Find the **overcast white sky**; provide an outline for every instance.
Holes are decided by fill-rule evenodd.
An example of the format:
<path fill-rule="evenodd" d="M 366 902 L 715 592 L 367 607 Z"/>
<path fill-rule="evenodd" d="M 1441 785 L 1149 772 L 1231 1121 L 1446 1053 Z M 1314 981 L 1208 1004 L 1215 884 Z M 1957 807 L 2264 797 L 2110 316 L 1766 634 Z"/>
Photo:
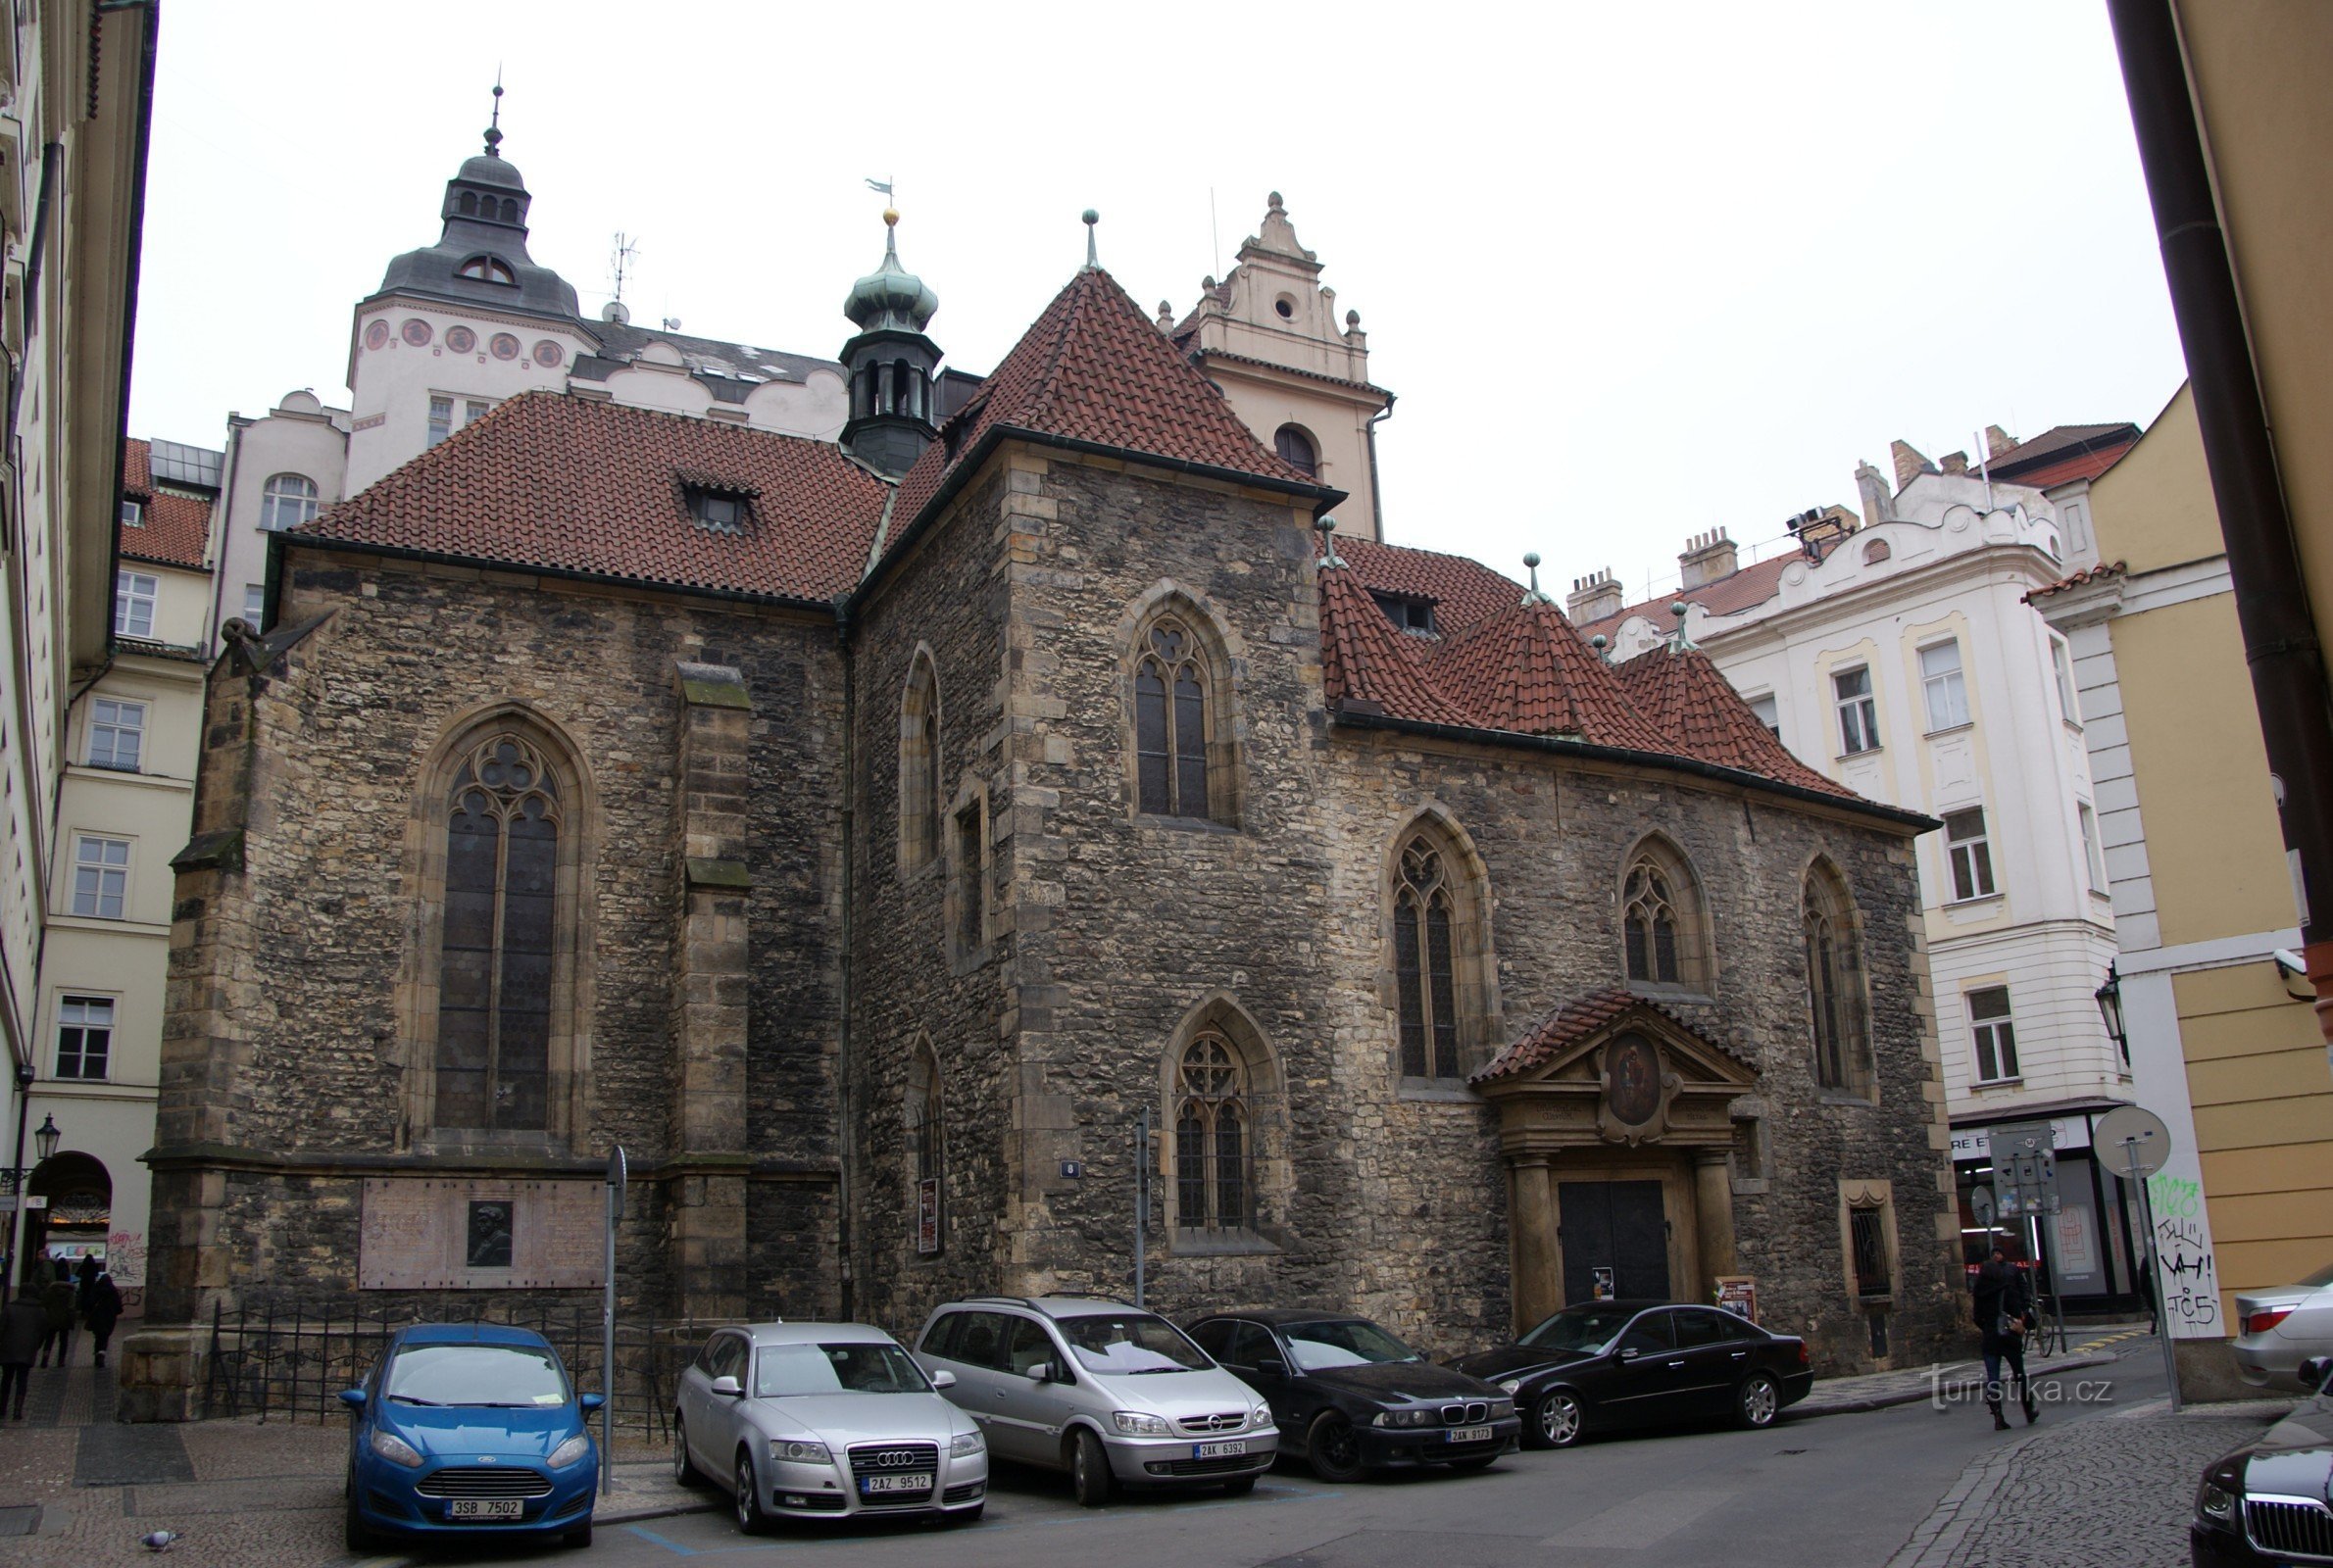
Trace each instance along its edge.
<path fill-rule="evenodd" d="M 817 5 L 404 0 L 394 8 L 298 0 L 174 0 L 163 16 L 131 433 L 221 446 L 227 410 L 258 414 L 299 385 L 343 403 L 351 310 L 396 252 L 434 242 L 443 182 L 477 145 L 498 62 L 505 76 L 504 148 L 533 191 L 531 255 L 563 271 L 596 313 L 616 230 L 642 236 L 629 301 L 642 321 L 676 316 L 690 332 L 831 357 L 850 330 L 838 308 L 851 280 L 880 259 L 880 204 L 862 177 L 897 176 L 903 259 L 942 296 L 931 333 L 962 368 L 988 370 L 1083 259 L 1082 208 L 1101 210 L 1101 260 L 1139 302 L 1186 309 L 1281 189 L 1299 233 L 1370 335 L 1373 377 L 1400 398 L 1379 438 L 1389 538 L 1471 554 L 1512 572 L 1536 549 L 1551 585 L 1607 565 L 1640 592 L 1693 532 L 1722 523 L 1747 545 L 1808 506 L 1855 499 L 1851 469 L 1901 436 L 1937 458 L 1991 421 L 2026 437 L 2057 423 L 2152 418 L 2184 375 L 2104 9 L 2098 0 L 1379 6 Z"/>

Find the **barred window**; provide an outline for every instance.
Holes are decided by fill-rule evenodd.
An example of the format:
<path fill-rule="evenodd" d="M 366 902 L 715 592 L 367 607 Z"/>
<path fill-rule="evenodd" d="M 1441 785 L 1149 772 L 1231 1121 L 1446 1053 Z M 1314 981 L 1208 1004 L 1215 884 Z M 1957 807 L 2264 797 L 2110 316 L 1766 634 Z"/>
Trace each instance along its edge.
<path fill-rule="evenodd" d="M 501 732 L 472 749 L 455 775 L 445 815 L 445 881 L 436 1053 L 436 1122 L 448 1128 L 539 1131 L 549 1127 L 548 1079 L 557 914 L 556 889 L 563 809 L 555 778 L 540 752 L 515 734 Z"/>
<path fill-rule="evenodd" d="M 1184 1229 L 1230 1230 L 1248 1228 L 1252 1223 L 1250 1161 L 1253 1142 L 1245 1074 L 1239 1054 L 1227 1038 L 1212 1031 L 1200 1034 L 1183 1052 L 1178 1065 L 1174 1124 L 1177 1223 Z"/>
<path fill-rule="evenodd" d="M 1892 1275 L 1889 1267 L 1884 1227 L 1885 1211 L 1884 1206 L 1858 1204 L 1849 1210 L 1854 1271 L 1857 1295 L 1861 1300 L 1891 1297 L 1894 1293 Z"/>
<path fill-rule="evenodd" d="M 1405 1077 L 1454 1078 L 1460 1075 L 1454 948 L 1454 905 L 1442 855 L 1421 837 L 1411 841 L 1401 856 L 1400 882 L 1395 895 L 1395 964 L 1398 989 L 1402 1072 Z"/>

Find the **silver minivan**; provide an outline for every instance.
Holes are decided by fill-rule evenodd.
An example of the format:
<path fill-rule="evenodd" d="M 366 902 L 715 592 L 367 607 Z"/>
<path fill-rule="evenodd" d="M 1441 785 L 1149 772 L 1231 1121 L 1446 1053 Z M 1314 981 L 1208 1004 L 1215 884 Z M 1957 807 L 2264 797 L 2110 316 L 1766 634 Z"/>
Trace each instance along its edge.
<path fill-rule="evenodd" d="M 1079 1502 L 1098 1507 L 1119 1487 L 1221 1486 L 1232 1495 L 1246 1494 L 1276 1457 L 1279 1436 L 1267 1403 L 1163 1317 L 1103 1297 L 974 1298 L 943 1304 L 930 1315 L 916 1345 L 916 1357 L 928 1374 L 954 1376 L 943 1395 L 981 1425 L 992 1456 L 1070 1472 Z"/>

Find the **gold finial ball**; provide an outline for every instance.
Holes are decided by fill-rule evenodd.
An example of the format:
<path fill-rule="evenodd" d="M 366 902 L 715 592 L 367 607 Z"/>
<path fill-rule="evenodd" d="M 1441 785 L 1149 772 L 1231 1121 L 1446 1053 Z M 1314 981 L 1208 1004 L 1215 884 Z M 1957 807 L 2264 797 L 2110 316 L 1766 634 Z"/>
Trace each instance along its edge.
<path fill-rule="evenodd" d="M 887 226 L 895 226 L 900 220 L 900 214 L 896 208 L 887 207 L 882 214 L 882 218 Z"/>

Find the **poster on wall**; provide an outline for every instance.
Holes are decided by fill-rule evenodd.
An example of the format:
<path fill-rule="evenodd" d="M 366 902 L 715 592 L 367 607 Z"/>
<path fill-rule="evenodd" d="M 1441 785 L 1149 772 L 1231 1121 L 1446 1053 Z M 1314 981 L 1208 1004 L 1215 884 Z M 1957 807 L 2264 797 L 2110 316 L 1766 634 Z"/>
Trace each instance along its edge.
<path fill-rule="evenodd" d="M 924 1254 L 937 1253 L 940 1246 L 939 1206 L 939 1182 L 937 1178 L 922 1178 L 918 1183 L 918 1251 Z"/>
<path fill-rule="evenodd" d="M 1715 1280 L 1716 1304 L 1720 1309 L 1731 1312 L 1755 1324 L 1758 1320 L 1756 1288 L 1753 1276 L 1717 1276 Z"/>

